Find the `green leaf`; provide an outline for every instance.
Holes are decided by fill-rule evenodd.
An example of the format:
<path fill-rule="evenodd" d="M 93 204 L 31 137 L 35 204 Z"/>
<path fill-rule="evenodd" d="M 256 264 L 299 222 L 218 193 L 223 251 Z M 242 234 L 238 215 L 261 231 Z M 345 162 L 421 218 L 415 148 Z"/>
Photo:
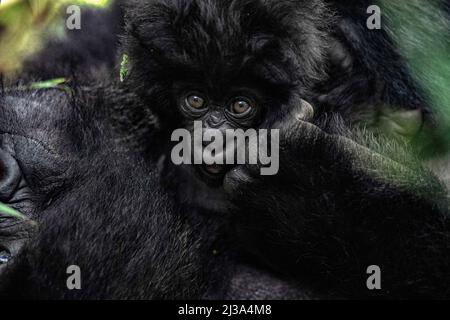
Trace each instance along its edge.
<path fill-rule="evenodd" d="M 56 88 L 60 86 L 61 85 L 66 83 L 66 79 L 64 78 L 55 78 L 57 79 L 53 79 L 45 81 L 32 83 L 30 86 L 31 89 L 43 89 Z"/>
<path fill-rule="evenodd" d="M 102 8 L 106 7 L 109 4 L 110 0 L 76 0 L 68 1 L 66 0 L 66 2 L 70 2 L 71 4 L 75 4 L 91 6 Z"/>
<path fill-rule="evenodd" d="M 2 203 L 0 203 L 0 213 L 5 215 L 9 216 L 22 220 L 26 220 L 26 217 L 22 214 L 16 210 Z"/>
<path fill-rule="evenodd" d="M 129 58 L 127 54 L 123 54 L 121 63 L 120 68 L 120 81 L 123 82 L 128 74 L 129 72 L 128 65 L 129 67 Z"/>

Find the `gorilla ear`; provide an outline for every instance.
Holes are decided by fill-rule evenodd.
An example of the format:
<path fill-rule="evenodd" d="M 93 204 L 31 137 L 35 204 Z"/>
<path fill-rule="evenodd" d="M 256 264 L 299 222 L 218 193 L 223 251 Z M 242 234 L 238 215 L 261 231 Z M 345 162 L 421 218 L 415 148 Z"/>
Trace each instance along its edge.
<path fill-rule="evenodd" d="M 13 196 L 19 185 L 22 176 L 20 168 L 16 160 L 9 153 L 4 150 L 0 148 L 0 201 L 7 203 Z"/>

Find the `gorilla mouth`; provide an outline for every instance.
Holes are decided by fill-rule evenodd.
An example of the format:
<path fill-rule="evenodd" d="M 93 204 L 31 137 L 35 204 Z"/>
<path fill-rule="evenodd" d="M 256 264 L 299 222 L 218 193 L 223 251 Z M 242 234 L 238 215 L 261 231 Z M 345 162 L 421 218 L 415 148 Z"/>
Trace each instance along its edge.
<path fill-rule="evenodd" d="M 203 168 L 206 172 L 212 175 L 221 175 L 225 174 L 227 170 L 227 166 L 223 165 L 214 164 L 212 165 L 204 165 Z"/>
<path fill-rule="evenodd" d="M 205 165 L 196 166 L 197 171 L 202 180 L 206 182 L 208 184 L 212 186 L 221 186 L 226 173 L 230 170 L 230 166 L 217 164 L 209 165 L 203 164 Z"/>

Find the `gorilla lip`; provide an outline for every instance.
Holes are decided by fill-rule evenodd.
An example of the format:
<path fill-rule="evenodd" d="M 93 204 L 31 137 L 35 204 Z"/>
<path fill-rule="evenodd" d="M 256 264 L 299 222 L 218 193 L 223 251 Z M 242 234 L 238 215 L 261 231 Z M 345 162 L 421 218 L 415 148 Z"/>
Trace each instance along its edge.
<path fill-rule="evenodd" d="M 226 166 L 222 165 L 214 164 L 212 165 L 205 165 L 203 166 L 204 170 L 205 170 L 210 174 L 217 175 L 222 174 L 226 172 Z"/>
<path fill-rule="evenodd" d="M 205 164 L 200 166 L 196 166 L 201 177 L 202 177 L 211 183 L 216 184 L 214 183 L 219 183 L 219 185 L 230 168 L 230 166 L 222 165 L 218 164 L 208 165 Z"/>
<path fill-rule="evenodd" d="M 197 173 L 202 180 L 208 185 L 212 187 L 220 187 L 226 174 L 230 168 L 230 166 L 214 164 L 213 165 L 209 165 L 203 164 L 205 165 L 195 165 L 194 167 Z"/>

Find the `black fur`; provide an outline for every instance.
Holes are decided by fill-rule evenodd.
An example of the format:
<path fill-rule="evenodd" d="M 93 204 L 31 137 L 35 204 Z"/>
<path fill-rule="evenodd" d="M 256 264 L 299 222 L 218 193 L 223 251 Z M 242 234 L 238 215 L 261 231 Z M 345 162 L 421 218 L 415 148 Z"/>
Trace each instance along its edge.
<path fill-rule="evenodd" d="M 234 200 L 239 211 L 236 215 L 236 227 L 242 246 L 271 268 L 310 285 L 327 296 L 341 298 L 447 298 L 449 293 L 447 275 L 450 262 L 445 253 L 449 250 L 450 231 L 447 190 L 432 173 L 423 167 L 418 159 L 391 139 L 378 138 L 367 132 L 355 132 L 349 135 L 327 134 L 318 127 L 306 122 L 292 120 L 281 123 L 283 148 L 279 175 L 272 177 L 258 176 L 258 168 L 246 167 L 236 168 L 227 178 L 227 191 Z M 382 271 L 382 291 L 369 291 L 366 286 L 367 267 L 374 264 L 380 266 Z M 342 119 L 333 118 L 334 125 L 344 127 Z"/>
<path fill-rule="evenodd" d="M 173 90 L 174 83 L 185 82 L 203 85 L 215 93 L 220 94 L 220 88 L 228 88 L 235 84 L 240 85 L 260 86 L 263 90 L 270 91 L 269 99 L 276 105 L 281 100 L 286 101 L 293 87 L 302 95 L 309 96 L 312 88 L 324 75 L 322 66 L 325 60 L 330 13 L 322 1 L 268 1 L 264 3 L 257 1 L 206 1 L 131 1 L 127 2 L 125 33 L 123 40 L 123 49 L 130 57 L 131 65 L 129 83 L 153 108 L 157 114 L 163 118 L 174 116 L 169 103 L 174 103 Z"/>
<path fill-rule="evenodd" d="M 359 128 L 377 115 L 379 104 L 392 104 L 426 113 L 430 110 L 386 32 L 367 34 L 362 28 L 366 2 L 303 1 L 211 0 L 156 0 L 151 1 L 130 1 L 125 8 L 125 28 L 120 51 L 130 56 L 130 71 L 124 84 L 108 85 L 106 89 L 75 90 L 67 100 L 55 92 L 10 94 L 2 99 L 2 110 L 20 109 L 23 103 L 39 110 L 58 105 L 63 107 L 63 120 L 51 109 L 47 122 L 11 114 L 4 117 L 4 126 L 24 131 L 19 135 L 47 139 L 45 150 L 61 149 L 62 160 L 43 151 L 32 158 L 27 155 L 28 148 L 13 140 L 7 149 L 22 165 L 33 195 L 28 215 L 39 222 L 39 231 L 31 230 L 32 239 L 1 275 L 0 295 L 6 297 L 61 298 L 227 298 L 249 296 L 233 289 L 237 272 L 250 273 L 234 265 L 246 264 L 259 270 L 249 282 L 264 282 L 277 287 L 266 274 L 271 272 L 288 283 L 286 297 L 380 298 L 448 298 L 449 235 L 447 191 L 437 178 L 427 171 L 404 143 L 379 133 Z M 199 188 L 170 165 L 167 154 L 171 129 L 182 127 L 176 103 L 179 83 L 206 87 L 217 96 L 233 85 L 249 86 L 262 92 L 265 113 L 259 127 L 281 129 L 281 173 L 272 177 L 260 177 L 257 166 L 237 166 L 228 172 L 219 188 Z M 71 292 L 65 289 L 65 266 L 78 263 L 84 275 L 84 290 Z M 365 287 L 366 269 L 371 263 L 382 267 L 383 290 L 372 292 Z M 209 192 L 220 193 L 226 200 L 228 213 L 207 210 L 207 200 L 199 203 L 190 198 L 208 199 Z M 313 119 L 298 119 L 305 106 L 301 99 L 314 102 L 316 114 Z M 45 174 L 53 180 L 33 187 L 35 176 L 54 168 L 59 172 Z M 334 65 L 335 48 L 352 63 Z M 333 73 L 342 67 L 344 75 Z"/>

